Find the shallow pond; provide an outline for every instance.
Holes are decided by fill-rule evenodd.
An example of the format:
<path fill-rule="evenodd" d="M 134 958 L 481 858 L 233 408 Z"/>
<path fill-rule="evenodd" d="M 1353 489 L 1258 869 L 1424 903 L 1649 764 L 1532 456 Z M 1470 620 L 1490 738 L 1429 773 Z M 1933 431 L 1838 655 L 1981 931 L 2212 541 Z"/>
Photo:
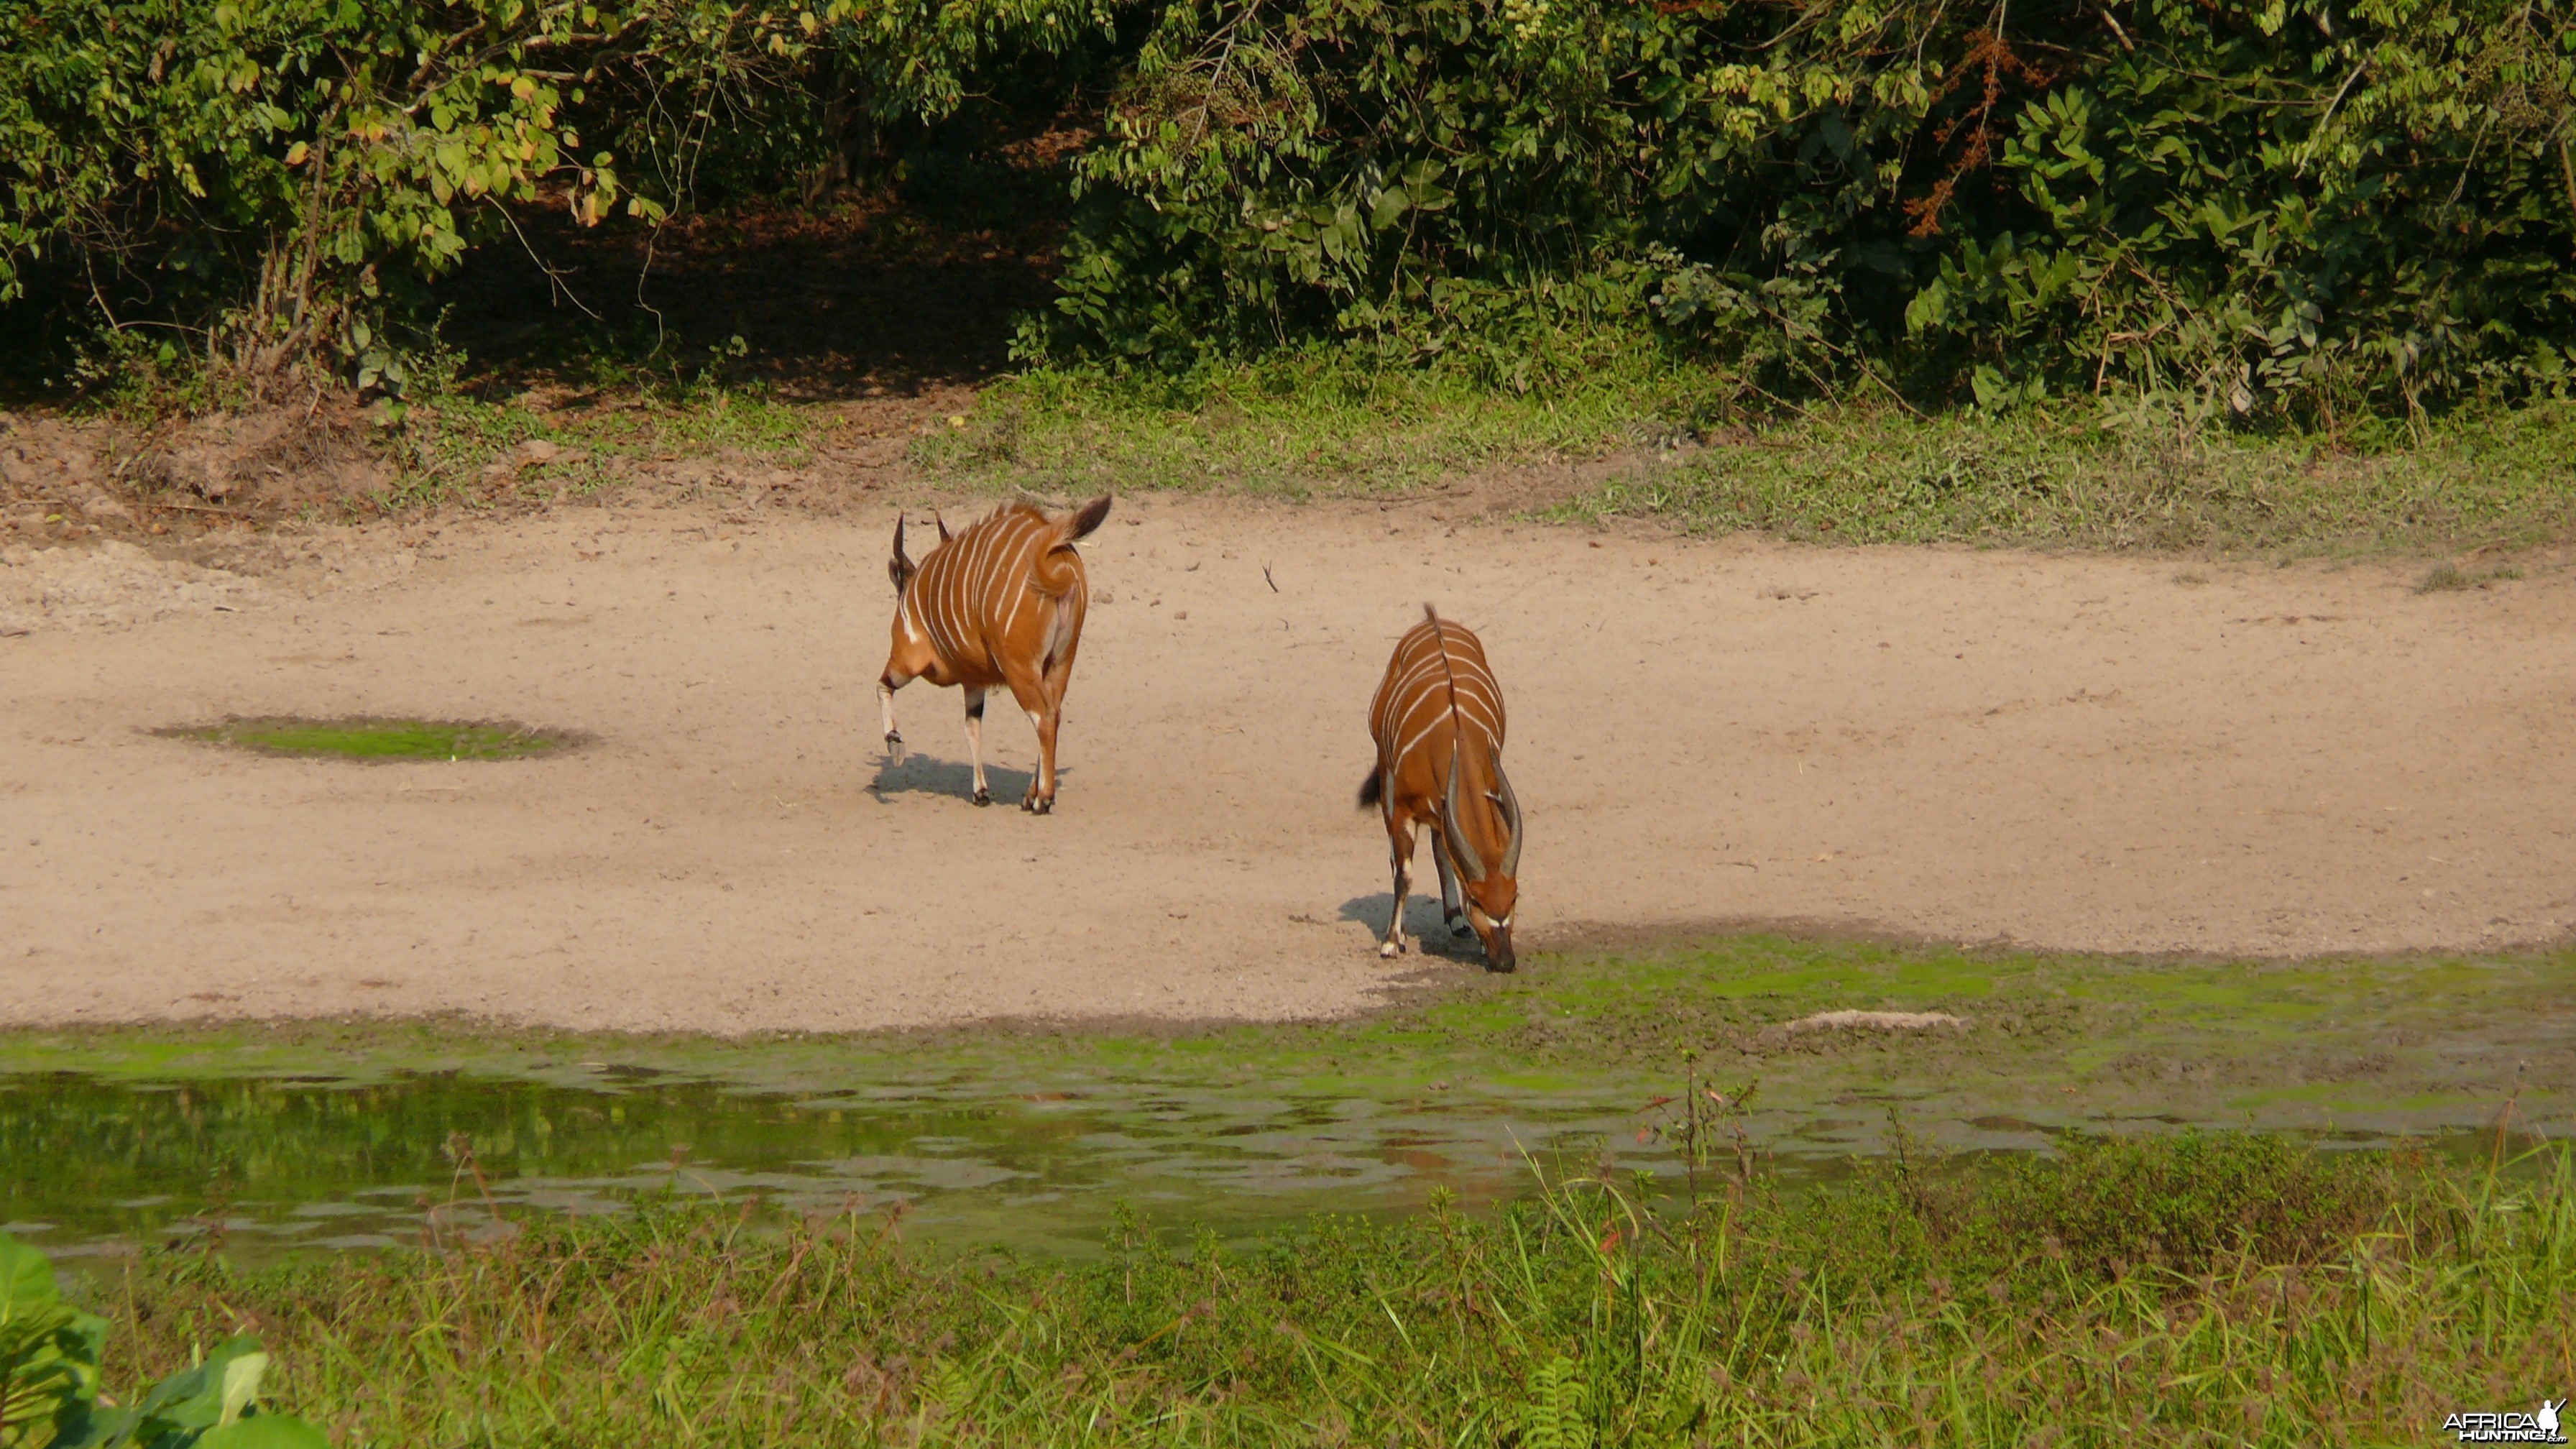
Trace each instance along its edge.
<path fill-rule="evenodd" d="M 1529 1191 L 1539 1173 L 1598 1170 L 1653 1174 L 1663 1192 L 1683 1191 L 1687 1174 L 1677 1118 L 1630 1095 L 1467 1093 L 1392 1104 L 1325 1094 L 1261 1096 L 1129 1081 L 999 1092 L 974 1084 L 797 1094 L 614 1067 L 590 1069 L 594 1084 L 435 1072 L 368 1081 L 250 1078 L 136 1084 L 65 1075 L 17 1077 L 0 1084 L 0 1226 L 57 1254 L 84 1255 L 212 1234 L 251 1258 L 286 1250 L 428 1243 L 483 1233 L 493 1211 L 605 1212 L 649 1193 L 754 1197 L 794 1210 L 896 1210 L 913 1236 L 1079 1254 L 1094 1249 L 1119 1203 L 1166 1227 L 1206 1225 L 1225 1237 L 1249 1236 L 1319 1212 L 1398 1213 L 1420 1209 L 1441 1188 L 1473 1207 Z M 1748 1120 L 1747 1140 L 1764 1168 L 1792 1182 L 1836 1175 L 1884 1145 L 1885 1105 L 1853 1102 L 1790 1122 L 1768 1113 Z M 1924 1144 L 1964 1154 L 2041 1148 L 2056 1129 L 2006 1114 L 1928 1117 L 1917 1108 L 1902 1119 Z M 1703 1171 L 1711 1182 L 1734 1165 L 1731 1133 L 1719 1133 Z M 2389 1133 L 2310 1133 L 2330 1145 L 2387 1145 Z"/>
<path fill-rule="evenodd" d="M 1479 1204 L 1526 1189 L 1535 1166 L 1589 1168 L 1607 1154 L 1624 1168 L 1680 1170 L 1678 1149 L 1638 1139 L 1638 1105 L 1568 1094 L 1499 1101 L 1487 1094 L 1392 1104 L 1321 1094 L 1259 1095 L 1120 1080 L 997 1091 L 985 1082 L 793 1093 L 637 1068 L 591 1067 L 586 1082 L 435 1072 L 364 1081 L 257 1078 L 131 1083 L 65 1074 L 0 1079 L 0 1215 L 7 1230 L 60 1254 L 222 1231 L 238 1249 L 378 1246 L 477 1231 L 489 1207 L 608 1211 L 639 1193 L 754 1195 L 794 1209 L 898 1208 L 912 1233 L 1077 1253 L 1093 1247 L 1120 1202 L 1165 1225 L 1207 1224 L 1226 1236 L 1254 1232 L 1321 1211 L 1398 1212 L 1420 1207 L 1437 1187 Z"/>
<path fill-rule="evenodd" d="M 105 1252 L 213 1232 L 241 1253 L 418 1243 L 485 1231 L 490 1210 L 608 1211 L 649 1192 L 754 1197 L 793 1208 L 895 1210 L 916 1237 L 1090 1252 L 1123 1202 L 1162 1226 L 1250 1236 L 1321 1211 L 1400 1214 L 1444 1189 L 1471 1206 L 1529 1191 L 1539 1171 L 1648 1172 L 1671 1192 L 1688 1182 L 1677 1098 L 1720 1091 L 1729 1110 L 1704 1171 L 1727 1171 L 1740 1144 L 1790 1182 L 1845 1172 L 1904 1132 L 1926 1150 L 1964 1155 L 2045 1150 L 2060 1132 L 2254 1127 L 2351 1147 L 2431 1140 L 2461 1152 L 2491 1150 L 2500 1116 L 2510 1138 L 2569 1135 L 2576 1105 L 2576 960 L 2560 954 L 2474 963 L 2423 960 L 2274 966 L 2011 956 L 1747 939 L 1648 958 L 1541 959 L 1518 977 L 1475 981 L 1356 1022 L 1126 1034 L 993 1028 L 914 1036 L 740 1042 L 571 1037 L 422 1024 L 251 1026 L 0 1035 L 0 1226 L 59 1255 Z M 1798 1031 L 1805 1013 L 1852 1005 L 1957 1011 L 1959 1029 L 1897 1034 Z"/>

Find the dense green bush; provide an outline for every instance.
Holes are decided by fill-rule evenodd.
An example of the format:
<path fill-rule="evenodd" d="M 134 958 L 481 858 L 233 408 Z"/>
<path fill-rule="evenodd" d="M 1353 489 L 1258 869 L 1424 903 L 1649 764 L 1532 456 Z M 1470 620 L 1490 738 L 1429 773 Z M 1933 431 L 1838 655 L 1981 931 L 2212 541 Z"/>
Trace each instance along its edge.
<path fill-rule="evenodd" d="M 1074 172 L 1078 203 L 1056 308 L 1022 328 L 1023 355 L 1169 365 L 1330 339 L 1400 364 L 1459 357 L 1488 383 L 1541 388 L 1594 364 L 1568 337 L 1649 338 L 1728 367 L 1759 392 L 1859 389 L 1999 411 L 2051 395 L 2094 394 L 2190 419 L 2324 421 L 2457 399 L 2569 392 L 2576 369 L 2576 0 L 2026 0 L 1967 10 L 1928 0 L 1820 0 L 1800 8 L 1709 0 L 823 0 L 756 8 L 706 0 L 161 0 L 0 0 L 0 300 L 40 268 L 96 322 L 179 326 L 178 339 L 256 375 L 325 356 L 365 381 L 387 376 L 386 294 L 509 232 L 513 208 L 540 203 L 642 225 L 696 196 L 803 193 L 850 169 L 858 135 L 931 119 L 1000 84 L 1101 112 Z"/>
<path fill-rule="evenodd" d="M 1030 344 L 1156 358 L 1324 332 L 1423 357 L 1501 337 L 1507 357 L 1534 312 L 1625 310 L 1743 361 L 1763 387 L 1801 387 L 1875 367 L 1907 392 L 2002 408 L 2052 392 L 2109 390 L 2181 401 L 2204 415 L 2416 404 L 2426 397 L 2566 388 L 2576 327 L 2576 172 L 2568 164 L 2576 15 L 2563 0 L 2040 3 L 1967 10 L 1915 0 L 1832 0 L 1806 7 L 1559 0 L 1258 0 L 1167 7 L 1082 174 L 1086 202 L 1068 256 L 1063 315 Z"/>
<path fill-rule="evenodd" d="M 165 340 L 260 378 L 321 358 L 342 361 L 363 385 L 400 366 L 379 335 L 388 291 L 455 266 L 472 246 L 508 236 L 514 206 L 563 205 L 584 225 L 618 214 L 649 225 L 696 192 L 706 162 L 772 175 L 806 162 L 824 145 L 810 80 L 835 76 L 832 105 L 892 115 L 934 112 L 959 100 L 962 71 L 1014 35 L 1042 53 L 1085 11 L 1048 0 L 974 0 L 889 6 L 837 0 L 755 9 L 710 0 L 157 0 L 0 0 L 0 303 L 24 291 L 27 269 L 52 264 L 55 284 L 112 329 L 159 328 Z"/>
<path fill-rule="evenodd" d="M 54 253 L 77 265 L 92 283 L 91 300 L 112 325 L 132 311 L 231 351 L 236 364 L 266 372 L 330 346 L 361 356 L 374 339 L 354 305 L 378 289 L 377 265 L 397 261 L 423 273 L 446 267 L 502 220 L 499 206 L 560 178 L 584 214 L 618 197 L 614 158 L 603 152 L 584 158 L 564 105 L 583 96 L 573 52 L 599 49 L 627 17 L 511 3 L 285 3 L 108 5 L 77 0 L 25 0 L 0 10 L 0 165 L 11 199 L 0 233 L 0 297 L 20 288 L 20 259 Z"/>

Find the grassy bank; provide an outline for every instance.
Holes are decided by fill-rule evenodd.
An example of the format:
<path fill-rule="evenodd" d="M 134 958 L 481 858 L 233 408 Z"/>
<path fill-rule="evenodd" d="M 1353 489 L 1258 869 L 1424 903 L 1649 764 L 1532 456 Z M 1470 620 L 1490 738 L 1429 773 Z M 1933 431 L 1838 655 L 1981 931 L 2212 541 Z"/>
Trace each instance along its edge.
<path fill-rule="evenodd" d="M 2576 515 L 2576 405 L 2557 403 L 2401 425 L 2375 422 L 2334 435 L 2238 433 L 2151 416 L 2115 417 L 2087 402 L 1996 417 L 1960 414 L 1921 417 L 1872 399 L 1746 416 L 1725 405 L 1730 380 L 1640 346 L 1611 350 L 1544 389 L 1521 393 L 1440 370 L 1373 370 L 1315 355 L 1151 379 L 1036 371 L 987 388 L 961 425 L 929 433 L 913 450 L 924 477 L 953 485 L 1075 494 L 1110 487 L 1249 492 L 1270 497 L 1405 492 L 1467 480 L 1502 483 L 1560 521 L 1633 518 L 1698 533 L 1756 530 L 1812 542 L 1935 543 L 2242 552 L 2445 551 L 2532 544 L 2565 536 Z"/>
<path fill-rule="evenodd" d="M 1090 1264 L 917 1253 L 892 1224 L 855 1215 L 780 1220 L 751 1206 L 650 1210 L 619 1219 L 533 1219 L 506 1241 L 445 1251 L 333 1257 L 247 1273 L 207 1255 L 156 1254 L 86 1281 L 81 1293 L 112 1321 L 110 1383 L 146 1382 L 235 1331 L 258 1333 L 283 1366 L 268 1386 L 279 1407 L 329 1425 L 340 1445 L 1204 1444 L 1595 1445 L 2423 1443 L 2458 1408 L 2520 1408 L 2566 1389 L 2576 1348 L 2576 1169 L 2563 1151 L 2524 1183 L 2374 1154 L 2318 1154 L 2258 1136 L 2075 1143 L 2059 1157 L 1968 1175 L 1907 1157 L 1858 1180 L 1787 1197 L 1713 1164 L 1699 1200 L 1650 1209 L 1612 1183 L 1574 1180 L 1491 1216 L 1442 1209 L 1390 1226 L 1323 1219 L 1258 1249 L 1173 1251 L 1154 1235 L 1122 1228 Z"/>
<path fill-rule="evenodd" d="M 2267 1129 L 2347 1129 L 2367 1115 L 2399 1135 L 2480 1127 L 2512 1096 L 2526 1122 L 2555 1122 L 2576 1089 L 2576 1059 L 2558 1048 L 2576 1028 L 2576 951 L 2550 950 L 2262 961 L 2050 953 L 1843 938 L 1742 934 L 1649 948 L 1536 950 L 1512 977 L 1445 973 L 1379 1010 L 1347 1019 L 1285 1023 L 1009 1022 L 848 1036 L 596 1036 L 444 1019 L 32 1028 L 0 1033 L 0 1071 L 25 1080 L 63 1073 L 130 1084 L 313 1077 L 364 1085 L 427 1074 L 595 1085 L 592 1070 L 608 1062 L 639 1079 L 712 1080 L 749 1090 L 827 1099 L 860 1086 L 1019 1092 L 1056 1088 L 1325 1095 L 1394 1103 L 1520 1093 L 1602 1095 L 1627 1103 L 1667 1091 L 1692 1069 L 1713 1080 L 1757 1080 L 1782 1133 L 1852 1093 L 1945 1111 L 2041 1111 L 2051 1121 L 2160 1111 L 2217 1126 L 2260 1114 Z M 1799 1029 L 1802 1018 L 1852 1010 L 1951 1013 L 1956 1029 L 1904 1032 Z"/>
<path fill-rule="evenodd" d="M 1467 368 L 1382 366 L 1330 348 L 1283 351 L 1253 363 L 1204 365 L 1179 374 L 1035 369 L 988 384 L 960 425 L 924 437 L 914 456 L 928 476 L 989 489 L 1047 484 L 1075 492 L 1109 483 L 1186 491 L 1242 491 L 1267 496 L 1398 493 L 1494 469 L 1553 468 L 1681 442 L 1728 409 L 1732 376 L 1681 361 L 1648 338 L 1586 332 L 1553 339 L 1560 350 L 1541 385 L 1515 389 Z"/>
<path fill-rule="evenodd" d="M 1436 374 L 1373 372 L 1293 359 L 1237 371 L 1147 382 L 1039 372 L 994 383 L 963 408 L 905 424 L 903 486 L 922 493 L 1077 495 L 1146 489 L 1277 498 L 1409 495 L 1467 484 L 1499 485 L 1505 503 L 1569 524 L 1628 519 L 1703 535 L 1752 530 L 1812 543 L 1941 543 L 2312 556 L 2357 553 L 2445 554 L 2550 543 L 2576 526 L 2576 405 L 2552 404 L 2435 423 L 2366 440 L 2105 428 L 2092 415 L 1916 418 L 1887 408 L 1845 406 L 1701 432 L 1689 393 L 1707 381 L 1655 366 L 1612 367 L 1550 395 L 1513 395 Z M 711 388 L 590 415 L 553 414 L 520 402 L 437 401 L 418 408 L 391 440 L 400 480 L 383 504 L 497 503 L 583 496 L 619 485 L 656 460 L 725 457 L 759 467 L 832 470 L 831 454 L 865 429 L 827 408 Z M 541 464 L 508 466 L 533 440 L 560 451 Z"/>
<path fill-rule="evenodd" d="M 1553 339 L 1552 365 L 1524 387 L 1463 364 L 1389 365 L 1337 349 L 1305 349 L 1174 373 L 1040 368 L 957 381 L 802 390 L 723 351 L 665 373 L 640 368 L 538 371 L 443 358 L 403 407 L 323 409 L 328 436 L 308 446 L 272 425 L 236 429 L 243 477 L 307 453 L 343 471 L 286 492 L 299 516 L 404 513 L 445 506 L 508 510 L 641 488 L 717 499 L 843 502 L 856 490 L 911 498 L 1163 490 L 1289 499 L 1478 491 L 1483 505 L 1578 525 L 1623 519 L 1700 534 L 1755 531 L 1808 542 L 1921 543 L 2300 556 L 2397 553 L 2440 556 L 2549 543 L 2576 531 L 2576 401 L 2473 409 L 2410 423 L 2364 417 L 2331 434 L 2248 430 L 2110 410 L 2091 399 L 1922 417 L 1879 395 L 1746 410 L 1740 380 L 1645 338 L 1593 329 Z M 280 506 L 193 496 L 190 447 L 161 419 L 194 410 L 186 389 L 143 381 L 105 398 L 93 447 L 148 519 L 195 525 L 211 513 L 278 517 Z M 15 514 L 77 535 L 90 484 L 69 473 Z M 361 452 L 376 460 L 369 491 L 324 502 Z"/>
<path fill-rule="evenodd" d="M 962 408 L 905 422 L 902 486 L 919 493 L 1080 495 L 1147 489 L 1276 498 L 1414 495 L 1464 484 L 1495 485 L 1503 505 L 1567 524 L 1630 520 L 1701 535 L 1751 531 L 1812 543 L 1928 543 L 2308 557 L 2362 554 L 2445 555 L 2548 544 L 2576 531 L 2576 404 L 2551 403 L 2342 438 L 2105 426 L 2093 413 L 1918 417 L 1875 405 L 1824 407 L 1749 424 L 1707 427 L 1695 390 L 1716 391 L 1714 379 L 1632 357 L 1544 394 L 1517 395 L 1437 373 L 1373 371 L 1294 357 L 1238 370 L 1147 381 L 1037 372 L 993 383 Z M 725 457 L 753 467 L 834 471 L 833 452 L 880 426 L 753 392 L 704 387 L 589 415 L 552 414 L 519 402 L 435 401 L 388 437 L 399 482 L 380 502 L 392 508 L 583 497 L 650 474 L 657 460 Z M 543 463 L 524 462 L 532 441 L 552 449 Z"/>
<path fill-rule="evenodd" d="M 2433 424 L 2364 449 L 2322 437 L 2239 437 L 2108 427 L 2083 418 L 1927 419 L 1837 411 L 1672 458 L 1575 494 L 1550 512 L 1567 520 L 1643 519 L 1698 533 L 1758 530 L 1808 542 L 1930 543 L 2265 553 L 2284 556 L 2357 552 L 2447 552 L 2538 544 L 2565 537 L 2576 518 L 2576 405 L 2551 404 Z"/>

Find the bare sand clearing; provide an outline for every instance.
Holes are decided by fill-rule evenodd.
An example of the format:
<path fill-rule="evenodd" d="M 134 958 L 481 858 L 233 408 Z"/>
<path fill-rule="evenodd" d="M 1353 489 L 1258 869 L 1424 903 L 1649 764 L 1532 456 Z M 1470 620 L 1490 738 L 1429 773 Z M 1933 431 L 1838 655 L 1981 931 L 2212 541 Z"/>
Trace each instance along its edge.
<path fill-rule="evenodd" d="M 1283 506 L 1127 497 L 1087 549 L 1097 599 L 1068 705 L 1057 815 L 969 804 L 958 695 L 915 684 L 897 702 L 914 760 L 884 771 L 873 697 L 892 602 L 883 562 L 891 511 L 751 519 L 635 505 L 283 542 L 260 577 L 120 555 L 26 554 L 0 570 L 0 1022 L 458 1011 L 571 1027 L 648 1030 L 856 1029 L 1007 1016 L 1297 1017 L 1361 1009 L 1426 959 L 1381 964 L 1369 944 L 1388 887 L 1380 828 L 1352 802 L 1370 755 L 1363 714 L 1386 651 L 1428 598 L 1482 633 L 1511 701 L 1510 765 L 1529 819 L 1520 934 L 1540 948 L 1601 932 L 1779 920 L 2076 949 L 2286 954 L 2491 945 L 2561 937 L 2576 918 L 2576 588 L 2558 568 L 2484 590 L 2415 596 L 2408 571 L 1703 542 L 1443 519 L 1444 504 Z M 258 758 L 143 732 L 233 714 L 501 716 L 595 735 L 577 754 L 523 763 L 367 765 Z M 1017 800 L 1035 743 L 1006 706 L 992 715 L 996 795 Z"/>

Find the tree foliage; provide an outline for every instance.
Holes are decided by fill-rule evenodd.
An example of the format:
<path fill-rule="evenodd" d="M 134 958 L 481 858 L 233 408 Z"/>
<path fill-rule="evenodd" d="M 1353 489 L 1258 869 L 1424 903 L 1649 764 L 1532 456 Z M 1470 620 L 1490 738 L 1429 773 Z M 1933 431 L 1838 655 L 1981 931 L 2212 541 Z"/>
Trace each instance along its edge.
<path fill-rule="evenodd" d="M 1513 387 L 1587 365 L 1558 343 L 1607 318 L 1725 361 L 1766 391 L 1863 386 L 2001 411 L 2044 396 L 2088 393 L 2211 419 L 2407 410 L 2458 397 L 2568 390 L 2576 352 L 2576 0 L 1806 0 L 784 0 L 766 7 L 713 0 L 0 0 L 0 299 L 38 263 L 75 278 L 108 324 L 176 323 L 232 365 L 262 375 L 321 356 L 372 382 L 398 364 L 374 329 L 390 295 L 510 232 L 514 206 L 563 205 L 580 221 L 649 224 L 718 177 L 738 191 L 829 173 L 850 127 L 940 116 L 1002 72 L 1044 67 L 1084 46 L 1119 78 L 1076 169 L 1077 208 L 1057 306 L 1022 329 L 1024 356 L 1105 356 L 1153 366 L 1331 338 L 1401 362 L 1462 355 Z"/>
<path fill-rule="evenodd" d="M 2110 391 L 2182 401 L 2205 414 L 2398 403 L 2484 388 L 2565 388 L 2576 329 L 2576 169 L 2569 168 L 2576 17 L 2566 0 L 2081 0 L 1964 9 L 1939 0 L 1820 0 L 1803 6 L 1579 0 L 1237 0 L 1167 6 L 1082 173 L 1086 206 L 1069 253 L 1062 314 L 1029 345 L 1165 358 L 1294 334 L 1342 334 L 1420 356 L 1513 334 L 1578 278 L 1593 284 L 1583 304 L 1644 309 L 1675 335 L 1723 349 L 1778 386 L 1871 368 L 1911 389 L 2001 408 L 2054 391 Z"/>
<path fill-rule="evenodd" d="M 585 225 L 619 213 L 650 223 L 686 195 L 709 148 L 769 146 L 818 58 L 864 52 L 878 108 L 936 111 L 959 97 L 958 68 L 1027 25 L 1063 30 L 1067 20 L 1049 0 L 919 0 L 891 7 L 839 0 L 760 8 L 698 0 L 152 0 L 0 0 L 0 301 L 23 289 L 22 265 L 46 254 L 77 264 L 101 313 L 188 319 L 241 370 L 263 375 L 334 349 L 371 381 L 391 362 L 367 318 L 384 285 L 453 268 L 471 246 L 507 233 L 513 204 L 563 204 Z"/>

